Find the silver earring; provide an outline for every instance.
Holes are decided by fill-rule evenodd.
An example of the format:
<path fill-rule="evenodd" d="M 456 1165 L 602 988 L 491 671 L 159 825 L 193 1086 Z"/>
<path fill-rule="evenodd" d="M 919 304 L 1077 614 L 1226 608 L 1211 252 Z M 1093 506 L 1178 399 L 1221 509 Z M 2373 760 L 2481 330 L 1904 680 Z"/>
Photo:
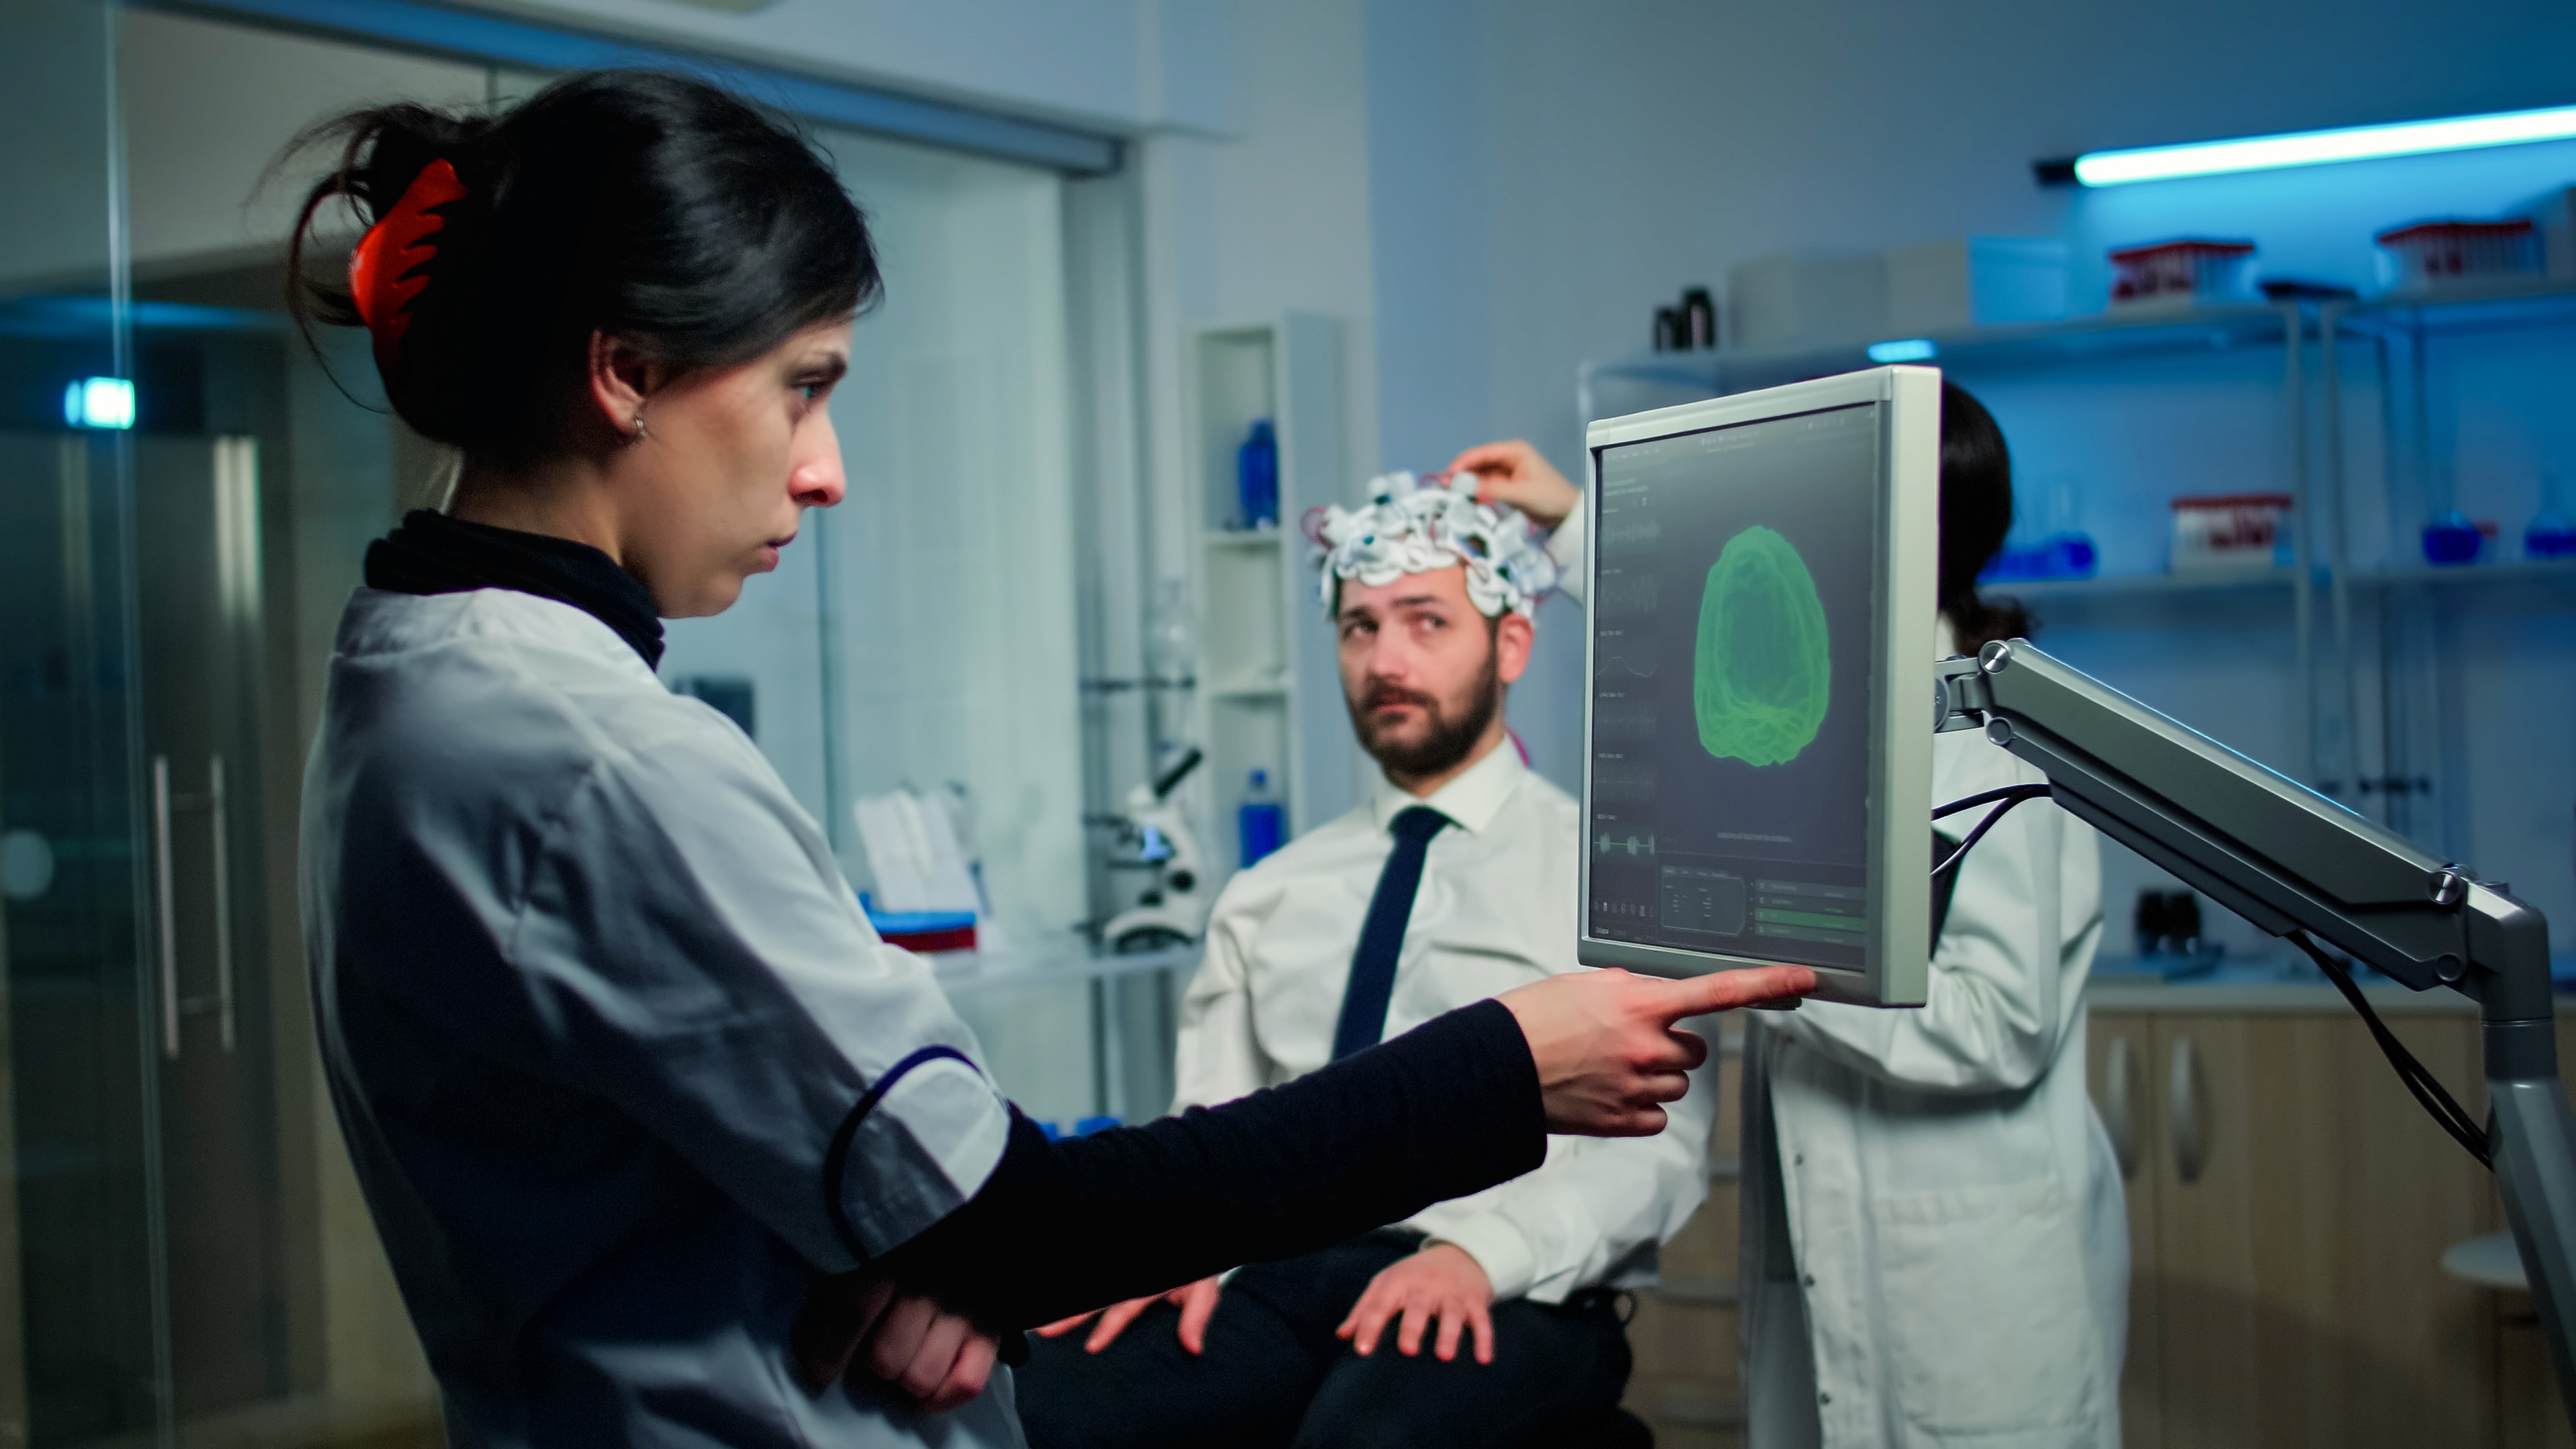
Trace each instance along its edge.
<path fill-rule="evenodd" d="M 636 438 L 640 441 L 647 439 L 648 435 L 644 418 L 639 414 L 633 418 L 633 425 Z"/>

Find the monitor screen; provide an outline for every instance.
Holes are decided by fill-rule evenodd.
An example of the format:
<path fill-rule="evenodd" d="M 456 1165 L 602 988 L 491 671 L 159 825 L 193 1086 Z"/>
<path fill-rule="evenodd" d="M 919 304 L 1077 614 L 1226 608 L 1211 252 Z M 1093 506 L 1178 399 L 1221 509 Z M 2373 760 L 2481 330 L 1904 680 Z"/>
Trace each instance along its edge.
<path fill-rule="evenodd" d="M 1587 935 L 1602 940 L 1859 971 L 1869 964 L 1874 615 L 1885 404 L 1863 402 L 1602 447 L 1597 450 Z"/>

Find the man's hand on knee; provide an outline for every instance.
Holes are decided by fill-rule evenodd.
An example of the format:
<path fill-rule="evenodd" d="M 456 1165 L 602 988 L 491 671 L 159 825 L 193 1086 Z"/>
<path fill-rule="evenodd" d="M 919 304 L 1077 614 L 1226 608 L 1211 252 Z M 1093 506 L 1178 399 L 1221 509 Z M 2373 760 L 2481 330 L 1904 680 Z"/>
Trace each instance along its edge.
<path fill-rule="evenodd" d="M 1097 1312 L 1097 1322 L 1085 1343 L 1086 1352 L 1100 1354 L 1142 1313 L 1157 1303 L 1170 1302 L 1180 1307 L 1178 1338 L 1183 1347 L 1194 1356 L 1203 1352 L 1207 1325 L 1220 1298 L 1222 1278 L 1211 1276 L 1159 1294 L 1126 1300 Z M 1085 1312 L 1051 1323 L 1036 1330 L 1042 1337 L 1060 1337 L 1093 1318 L 1094 1314 Z"/>
<path fill-rule="evenodd" d="M 1418 1355 L 1426 1329 L 1437 1323 L 1434 1356 L 1445 1363 L 1455 1359 L 1462 1333 L 1472 1332 L 1474 1356 L 1479 1365 L 1493 1363 L 1492 1292 L 1490 1280 L 1472 1255 L 1453 1244 L 1435 1243 L 1379 1272 L 1336 1332 L 1362 1356 L 1372 1355 L 1387 1324 L 1400 1318 L 1396 1346 L 1406 1357 Z"/>

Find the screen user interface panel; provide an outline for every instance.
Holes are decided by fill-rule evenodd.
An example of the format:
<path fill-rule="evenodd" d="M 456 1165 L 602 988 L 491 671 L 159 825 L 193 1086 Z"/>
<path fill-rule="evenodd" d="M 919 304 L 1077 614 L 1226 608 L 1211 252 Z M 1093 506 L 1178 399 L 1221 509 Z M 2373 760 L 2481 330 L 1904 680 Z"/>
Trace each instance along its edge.
<path fill-rule="evenodd" d="M 1868 969 L 1874 538 L 1882 459 L 1882 403 L 1866 402 L 1598 449 L 1587 931 L 1595 939 L 1852 971 Z"/>

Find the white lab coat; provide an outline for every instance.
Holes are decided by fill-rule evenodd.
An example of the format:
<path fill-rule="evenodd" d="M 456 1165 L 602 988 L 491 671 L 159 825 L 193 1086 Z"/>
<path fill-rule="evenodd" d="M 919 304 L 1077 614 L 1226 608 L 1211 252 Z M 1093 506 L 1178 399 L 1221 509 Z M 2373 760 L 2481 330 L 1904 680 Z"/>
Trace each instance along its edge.
<path fill-rule="evenodd" d="M 2128 1271 L 2125 1207 L 2115 1157 L 2086 1093 L 2084 985 L 2101 929 L 2098 845 L 2092 830 L 2044 802 L 2024 803 L 1979 842 L 1962 866 L 1921 1009 L 1882 1010 L 1815 1002 L 1756 1020 L 1746 1066 L 1741 1285 L 1751 1449 L 1864 1449 L 2116 1449 Z M 1972 731 L 1935 737 L 1934 802 L 2044 778 Z M 1776 1137 L 1776 1172 L 1763 1156 Z"/>
<path fill-rule="evenodd" d="M 2129 1267 L 2125 1202 L 2115 1157 L 2087 1094 L 2085 984 L 2102 927 L 2098 841 L 2090 828 L 2043 802 L 2024 803 L 1980 841 L 1961 867 L 1922 1009 L 1875 1009 L 1810 1001 L 1793 1013 L 1748 1013 L 1738 1277 L 1751 1449 L 2116 1449 Z M 1972 731 L 1935 736 L 1931 804 L 2044 777 Z M 1548 542 L 1569 596 L 1582 603 L 1587 540 L 1580 507 Z M 1948 619 L 1936 630 L 1939 655 L 1956 653 Z"/>
<path fill-rule="evenodd" d="M 927 1420 L 866 1380 L 810 1396 L 790 1377 L 788 1327 L 815 1273 L 845 1270 L 906 1240 L 974 1194 L 1001 1157 L 1009 1122 L 974 1042 L 919 960 L 875 938 L 818 830 L 740 729 L 700 701 L 673 695 L 609 627 L 569 604 L 497 589 L 421 597 L 359 589 L 344 613 L 306 783 L 300 884 L 327 1082 L 376 1224 L 440 1385 L 455 1445 L 1019 1446 L 1008 1372 L 959 1412 Z"/>

